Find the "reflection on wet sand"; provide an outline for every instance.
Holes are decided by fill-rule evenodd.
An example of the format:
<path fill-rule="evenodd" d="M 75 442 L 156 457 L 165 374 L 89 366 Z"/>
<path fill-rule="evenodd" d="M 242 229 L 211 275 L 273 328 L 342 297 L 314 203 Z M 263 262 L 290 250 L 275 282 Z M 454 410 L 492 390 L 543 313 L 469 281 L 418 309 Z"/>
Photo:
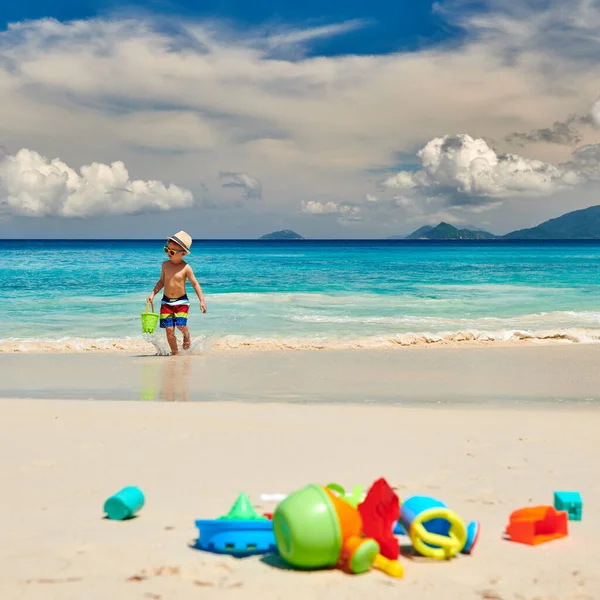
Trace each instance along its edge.
<path fill-rule="evenodd" d="M 157 400 L 171 402 L 187 402 L 189 398 L 191 356 L 176 356 L 152 361 L 145 364 L 143 368 L 143 382 L 141 392 L 141 399 L 149 401 Z"/>

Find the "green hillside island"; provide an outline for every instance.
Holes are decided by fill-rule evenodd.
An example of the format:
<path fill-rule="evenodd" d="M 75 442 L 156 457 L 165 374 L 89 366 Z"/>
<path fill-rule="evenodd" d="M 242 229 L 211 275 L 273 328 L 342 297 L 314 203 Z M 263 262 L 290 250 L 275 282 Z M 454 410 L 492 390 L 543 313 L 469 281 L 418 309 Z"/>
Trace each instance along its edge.
<path fill-rule="evenodd" d="M 514 231 L 502 236 L 497 236 L 483 230 L 472 227 L 459 229 L 447 223 L 443 222 L 435 226 L 423 226 L 407 236 L 393 236 L 387 239 L 440 240 L 483 240 L 487 239 L 506 240 L 573 240 L 600 239 L 600 205 L 570 212 L 556 218 L 546 221 L 535 227 Z"/>
<path fill-rule="evenodd" d="M 482 230 L 468 229 L 459 229 L 445 222 L 442 222 L 436 226 L 424 226 L 402 239 L 429 240 L 476 240 L 495 239 L 496 236 L 488 232 Z"/>
<path fill-rule="evenodd" d="M 302 236 L 295 232 L 291 230 L 281 230 L 264 235 L 259 238 L 259 240 L 305 240 Z"/>
<path fill-rule="evenodd" d="M 502 239 L 523 239 L 530 240 L 539 239 L 554 240 L 561 239 L 600 239 L 600 205 L 584 209 L 573 211 L 556 218 L 548 220 L 535 227 L 516 231 L 506 234 Z"/>

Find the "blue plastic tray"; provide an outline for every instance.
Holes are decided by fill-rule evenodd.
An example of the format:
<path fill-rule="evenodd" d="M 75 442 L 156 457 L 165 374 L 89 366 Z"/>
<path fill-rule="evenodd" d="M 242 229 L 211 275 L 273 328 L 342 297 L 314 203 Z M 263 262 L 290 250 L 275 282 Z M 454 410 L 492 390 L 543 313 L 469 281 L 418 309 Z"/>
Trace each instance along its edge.
<path fill-rule="evenodd" d="M 248 556 L 257 554 L 276 553 L 277 549 L 272 522 L 268 520 L 197 520 L 196 525 L 200 532 L 195 548 L 210 552 L 238 556 Z"/>

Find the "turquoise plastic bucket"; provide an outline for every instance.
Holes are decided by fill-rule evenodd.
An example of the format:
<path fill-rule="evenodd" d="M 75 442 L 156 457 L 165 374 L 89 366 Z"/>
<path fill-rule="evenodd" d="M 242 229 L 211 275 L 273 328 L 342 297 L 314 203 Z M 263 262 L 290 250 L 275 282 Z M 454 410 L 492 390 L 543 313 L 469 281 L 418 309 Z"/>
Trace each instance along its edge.
<path fill-rule="evenodd" d="M 137 487 L 132 486 L 124 488 L 114 495 L 107 499 L 104 505 L 104 511 L 110 520 L 123 520 L 131 518 L 144 506 L 145 500 L 143 492 Z"/>
<path fill-rule="evenodd" d="M 414 496 L 404 501 L 401 505 L 401 510 L 400 519 L 403 526 L 408 533 L 414 519 L 423 512 L 432 508 L 448 508 L 443 502 L 427 496 Z M 441 518 L 430 519 L 426 523 L 426 528 L 429 532 L 444 536 L 447 536 L 450 529 L 450 524 L 448 520 Z"/>

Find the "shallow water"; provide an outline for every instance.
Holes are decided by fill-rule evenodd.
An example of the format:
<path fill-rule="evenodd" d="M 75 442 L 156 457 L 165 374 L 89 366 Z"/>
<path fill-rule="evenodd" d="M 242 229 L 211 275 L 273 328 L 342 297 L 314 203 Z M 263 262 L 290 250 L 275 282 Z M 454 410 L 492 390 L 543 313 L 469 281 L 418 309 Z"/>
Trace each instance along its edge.
<path fill-rule="evenodd" d="M 399 344 L 426 344 L 464 339 L 509 341 L 522 339 L 597 342 L 600 338 L 600 242 L 565 242 L 557 243 L 345 241 L 260 242 L 254 241 L 195 242 L 190 260 L 206 295 L 209 313 L 202 316 L 192 289 L 188 289 L 192 303 L 190 324 L 197 349 L 259 345 L 266 348 L 355 347 L 384 347 Z M 158 278 L 164 254 L 161 241 L 0 241 L 3 260 L 0 278 L 4 302 L 0 350 L 59 350 L 66 344 L 84 351 L 100 344 L 106 348 L 138 350 L 142 338 L 139 314 L 145 309 L 145 298 Z M 154 337 L 158 351 L 167 350 L 159 330 Z"/>
<path fill-rule="evenodd" d="M 98 354 L 6 354 L 0 361 L 0 397 L 35 398 L 193 402 L 219 401 L 321 403 L 363 403 L 413 405 L 468 405 L 472 406 L 501 405 L 600 405 L 600 345 L 572 345 L 568 347 L 415 348 L 391 351 L 381 350 L 302 352 L 209 353 L 195 356 L 161 357 L 110 353 Z"/>

